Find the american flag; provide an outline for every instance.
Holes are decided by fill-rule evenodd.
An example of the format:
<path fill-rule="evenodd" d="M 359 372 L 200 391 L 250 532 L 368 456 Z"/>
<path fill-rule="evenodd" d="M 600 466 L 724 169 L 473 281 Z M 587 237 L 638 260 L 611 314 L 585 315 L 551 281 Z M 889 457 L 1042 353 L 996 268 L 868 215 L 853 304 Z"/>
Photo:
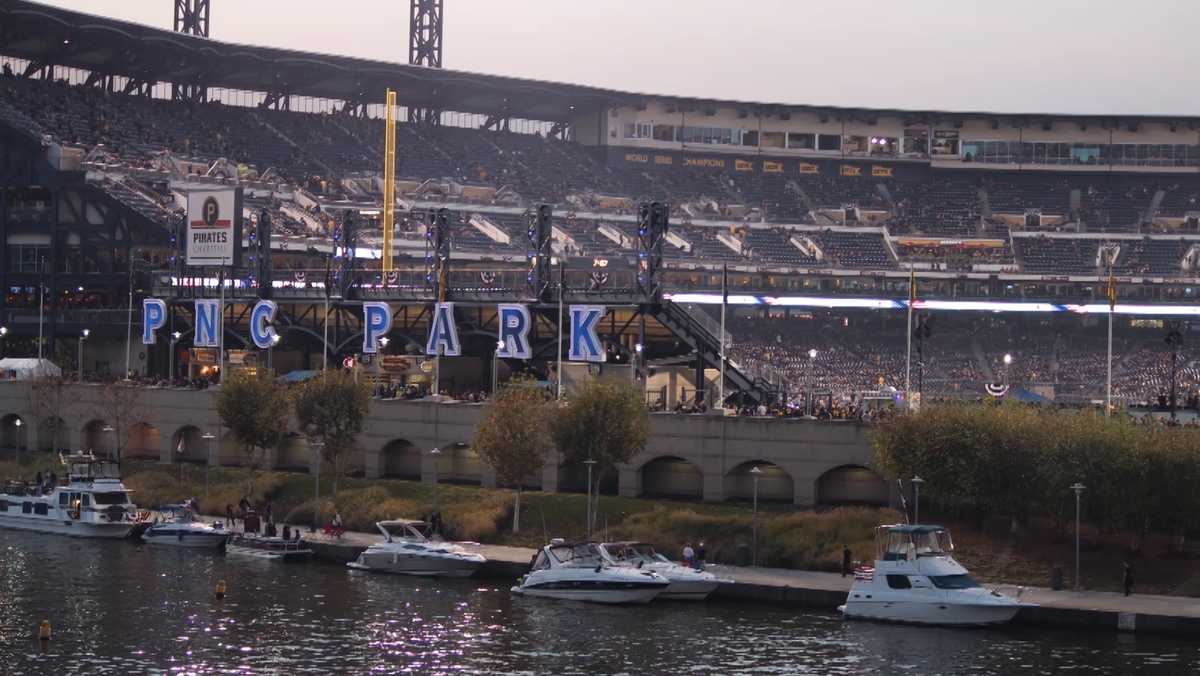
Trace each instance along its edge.
<path fill-rule="evenodd" d="M 864 566 L 858 566 L 854 571 L 854 581 L 873 581 L 874 571 L 874 567 L 862 565 Z"/>

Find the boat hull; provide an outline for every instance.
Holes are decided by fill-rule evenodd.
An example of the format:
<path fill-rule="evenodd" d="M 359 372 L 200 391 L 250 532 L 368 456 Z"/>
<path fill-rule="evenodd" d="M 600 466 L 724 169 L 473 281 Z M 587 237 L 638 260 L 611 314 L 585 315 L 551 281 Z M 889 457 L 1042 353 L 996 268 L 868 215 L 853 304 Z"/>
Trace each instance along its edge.
<path fill-rule="evenodd" d="M 681 580 L 668 578 L 670 582 L 669 586 L 657 597 L 662 600 L 679 600 L 704 601 L 719 585 L 719 581 L 703 580 Z"/>
<path fill-rule="evenodd" d="M 225 545 L 229 537 L 228 533 L 213 532 L 181 531 L 162 531 L 151 528 L 142 534 L 141 538 L 145 543 L 154 545 L 189 548 L 219 548 Z"/>
<path fill-rule="evenodd" d="M 415 556 L 397 555 L 387 552 L 376 552 L 366 551 L 354 562 L 347 564 L 352 569 L 403 575 L 432 577 L 465 578 L 472 576 L 483 562 L 471 560 Z"/>
<path fill-rule="evenodd" d="M 307 549 L 283 551 L 269 551 L 255 548 L 236 546 L 231 543 L 226 545 L 226 554 L 263 560 L 290 562 L 307 560 L 312 555 L 312 551 Z"/>
<path fill-rule="evenodd" d="M 129 535 L 135 524 L 131 522 L 99 522 L 81 521 L 68 519 L 64 520 L 49 518 L 24 518 L 11 516 L 0 517 L 0 528 L 19 530 L 84 538 L 121 539 Z"/>
<path fill-rule="evenodd" d="M 648 603 L 660 595 L 665 587 L 660 586 L 626 589 L 590 589 L 582 588 L 572 589 L 558 588 L 524 587 L 518 586 L 510 589 L 514 593 L 532 597 L 585 602 L 605 604 L 643 604 Z"/>
<path fill-rule="evenodd" d="M 946 626 L 989 626 L 1009 623 L 1021 608 L 1020 604 L 972 604 L 893 601 L 855 601 L 839 607 L 845 618 L 852 619 L 861 619 L 912 624 Z"/>

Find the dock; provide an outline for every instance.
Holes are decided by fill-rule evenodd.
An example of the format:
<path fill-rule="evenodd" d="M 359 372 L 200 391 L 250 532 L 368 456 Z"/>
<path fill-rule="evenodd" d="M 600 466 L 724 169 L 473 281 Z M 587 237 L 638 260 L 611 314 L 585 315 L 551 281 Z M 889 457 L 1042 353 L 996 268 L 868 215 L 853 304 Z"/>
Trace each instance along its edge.
<path fill-rule="evenodd" d="M 1094 631 L 1104 631 L 1200 638 L 1200 598 L 1177 596 L 1134 594 L 1130 596 L 1110 592 L 1054 590 L 1043 588 L 983 583 L 1015 597 L 1020 588 L 1020 601 L 1036 606 L 1022 608 L 1014 620 L 1016 624 Z M 711 564 L 705 569 L 734 582 L 721 585 L 711 598 L 720 601 L 760 603 L 832 612 L 845 601 L 853 578 L 835 573 L 759 567 L 740 567 Z M 536 550 L 520 547 L 475 544 L 470 546 L 489 560 L 477 573 L 477 577 L 512 580 L 527 572 Z M 367 546 L 379 540 L 377 535 L 349 531 L 340 538 L 304 532 L 318 559 L 335 562 L 353 561 Z"/>

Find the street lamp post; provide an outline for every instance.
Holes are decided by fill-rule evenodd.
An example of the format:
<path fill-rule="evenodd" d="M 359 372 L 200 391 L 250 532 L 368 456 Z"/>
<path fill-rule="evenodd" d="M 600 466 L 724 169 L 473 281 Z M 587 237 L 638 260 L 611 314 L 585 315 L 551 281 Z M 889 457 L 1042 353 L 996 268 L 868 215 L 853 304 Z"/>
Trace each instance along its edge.
<path fill-rule="evenodd" d="M 169 385 L 173 385 L 175 380 L 175 352 L 177 343 L 181 337 L 181 332 L 175 330 L 171 335 L 170 343 L 169 368 L 168 381 Z"/>
<path fill-rule="evenodd" d="M 320 503 L 319 499 L 320 491 L 320 473 L 322 462 L 321 452 L 324 442 L 319 439 L 311 439 L 310 444 L 313 454 L 314 478 L 314 494 L 313 533 L 317 530 L 320 524 L 319 511 L 320 513 Z"/>
<path fill-rule="evenodd" d="M 439 466 L 441 450 L 436 447 L 429 452 L 433 459 L 433 511 L 436 515 L 439 509 L 438 489 L 439 479 Z"/>
<path fill-rule="evenodd" d="M 587 502 L 586 511 L 586 517 L 587 521 L 585 530 L 586 534 L 586 538 L 589 542 L 591 538 L 593 520 L 592 515 L 592 483 L 593 467 L 596 463 L 594 459 L 589 459 L 583 462 L 587 468 L 587 483 L 586 498 Z"/>
<path fill-rule="evenodd" d="M 206 432 L 200 436 L 202 440 L 206 441 L 206 457 L 204 481 L 205 481 L 204 492 L 206 500 L 209 493 L 209 472 L 213 456 L 213 449 L 212 445 L 213 441 L 216 437 L 211 432 Z"/>
<path fill-rule="evenodd" d="M 640 342 L 635 345 L 634 352 L 631 364 L 631 381 L 636 384 L 639 379 L 639 373 L 644 347 Z M 721 386 L 720 406 L 723 410 L 725 405 L 724 398 L 724 385 Z"/>
<path fill-rule="evenodd" d="M 1081 494 L 1085 490 L 1085 486 L 1081 482 L 1077 482 L 1070 487 L 1074 492 L 1076 500 L 1076 517 L 1075 540 L 1075 570 L 1074 587 L 1075 591 L 1081 591 L 1080 572 L 1080 526 L 1081 504 Z"/>
<path fill-rule="evenodd" d="M 108 434 L 112 434 L 114 438 L 114 452 L 115 454 L 117 438 L 116 429 L 112 426 L 107 424 L 100 430 L 104 433 Z M 118 458 L 118 464 L 119 462 L 119 456 Z"/>
<path fill-rule="evenodd" d="M 919 511 L 920 489 L 924 481 L 919 475 L 916 475 L 910 480 L 914 488 L 914 525 L 919 524 Z"/>
<path fill-rule="evenodd" d="M 497 340 L 493 354 L 492 373 L 492 395 L 494 399 L 498 389 L 498 371 L 499 351 L 505 348 L 505 341 Z"/>
<path fill-rule="evenodd" d="M 758 528 L 757 515 L 758 493 L 758 486 L 759 478 L 762 472 L 758 466 L 753 466 L 749 472 L 752 476 L 753 482 L 753 501 L 752 524 L 752 565 L 757 565 L 757 538 Z"/>
<path fill-rule="evenodd" d="M 81 384 L 83 381 L 83 365 L 84 341 L 90 336 L 90 329 L 85 328 L 81 332 L 78 342 L 78 380 Z"/>
<path fill-rule="evenodd" d="M 1003 376 L 1004 378 L 1003 383 L 1006 389 L 1009 385 L 1009 369 L 1013 359 L 1012 355 L 1006 352 L 1003 357 L 1004 371 Z"/>
<path fill-rule="evenodd" d="M 281 336 L 275 333 L 271 338 L 268 350 L 267 367 L 267 371 L 273 373 L 273 349 L 281 340 Z"/>
<path fill-rule="evenodd" d="M 813 405 L 812 387 L 812 373 L 813 365 L 818 353 L 816 349 L 810 349 L 808 352 L 809 360 L 807 367 L 805 385 L 805 416 L 809 416 Z"/>
<path fill-rule="evenodd" d="M 19 416 L 14 422 L 14 424 L 17 429 L 16 435 L 17 437 L 15 445 L 16 449 L 16 460 L 19 468 L 20 462 L 20 454 L 21 450 L 20 439 L 20 427 L 24 424 Z"/>

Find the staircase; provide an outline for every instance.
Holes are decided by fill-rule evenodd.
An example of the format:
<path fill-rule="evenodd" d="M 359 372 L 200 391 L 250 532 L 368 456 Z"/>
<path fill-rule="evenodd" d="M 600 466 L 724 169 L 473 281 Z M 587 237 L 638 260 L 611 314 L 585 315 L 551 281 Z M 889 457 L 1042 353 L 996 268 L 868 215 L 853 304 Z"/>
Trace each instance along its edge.
<path fill-rule="evenodd" d="M 718 337 L 720 330 L 715 321 L 702 312 L 689 312 L 686 306 L 667 301 L 661 304 L 655 314 L 655 318 L 678 338 L 698 354 L 705 368 L 721 369 L 720 353 L 721 343 Z M 742 391 L 755 401 L 765 402 L 774 388 L 765 375 L 753 376 L 729 359 L 727 354 L 725 369 L 726 394 L 736 391 Z M 731 340 L 726 333 L 726 341 Z"/>

